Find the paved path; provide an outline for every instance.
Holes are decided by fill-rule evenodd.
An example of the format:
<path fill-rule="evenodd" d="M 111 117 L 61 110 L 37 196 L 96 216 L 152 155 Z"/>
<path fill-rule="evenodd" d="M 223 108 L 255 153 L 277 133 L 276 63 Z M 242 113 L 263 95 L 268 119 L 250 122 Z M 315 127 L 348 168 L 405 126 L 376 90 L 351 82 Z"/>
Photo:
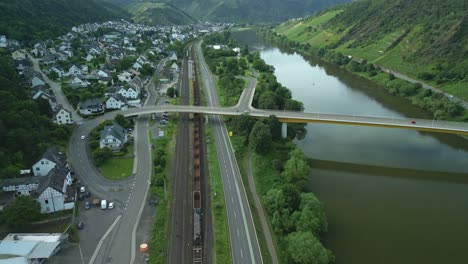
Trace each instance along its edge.
<path fill-rule="evenodd" d="M 249 149 L 247 156 L 246 163 L 246 167 L 248 179 L 249 188 L 252 194 L 257 212 L 259 216 L 263 233 L 264 233 L 267 246 L 273 264 L 279 264 L 278 259 L 274 245 L 272 237 L 264 211 L 257 192 L 256 190 L 256 186 L 254 178 L 252 171 L 251 158 L 251 152 Z"/>

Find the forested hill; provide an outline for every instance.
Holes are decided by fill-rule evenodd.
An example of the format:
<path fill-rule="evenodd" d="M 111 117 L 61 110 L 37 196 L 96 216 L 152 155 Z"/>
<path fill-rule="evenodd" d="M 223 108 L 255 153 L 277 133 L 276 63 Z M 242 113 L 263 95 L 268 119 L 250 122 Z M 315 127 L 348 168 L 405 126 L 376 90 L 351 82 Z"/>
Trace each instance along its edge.
<path fill-rule="evenodd" d="M 173 6 L 167 3 L 143 2 L 134 2 L 125 6 L 125 9 L 129 11 L 132 15 L 132 17 L 135 22 L 150 25 L 174 25 L 189 24 L 195 22 L 195 19 L 189 15 Z"/>
<path fill-rule="evenodd" d="M 167 3 L 197 19 L 204 21 L 231 22 L 279 22 L 288 18 L 309 15 L 315 12 L 338 3 L 346 3 L 352 0 L 152 0 L 147 0 L 147 2 L 162 3 Z M 100 0 L 106 1 L 124 6 L 132 2 L 143 2 L 134 0 Z"/>
<path fill-rule="evenodd" d="M 336 4 L 350 2 L 350 0 L 166 0 L 195 17 L 200 19 L 227 22 L 278 22 L 288 18 L 309 15 L 315 12 Z"/>
<path fill-rule="evenodd" d="M 34 40 L 52 37 L 65 33 L 74 25 L 90 22 L 95 22 L 129 17 L 127 13 L 121 9 L 116 7 L 109 3 L 91 0 L 10 0 L 8 1 L 0 1 L 0 35 L 5 35 L 10 38 L 22 41 L 30 42 Z"/>
<path fill-rule="evenodd" d="M 379 65 L 393 69 L 442 88 L 463 98 L 468 98 L 468 30 L 468 0 L 359 0 L 302 20 L 285 22 L 276 29 L 277 32 L 296 42 L 307 44 L 312 48 L 332 50 L 364 59 Z"/>

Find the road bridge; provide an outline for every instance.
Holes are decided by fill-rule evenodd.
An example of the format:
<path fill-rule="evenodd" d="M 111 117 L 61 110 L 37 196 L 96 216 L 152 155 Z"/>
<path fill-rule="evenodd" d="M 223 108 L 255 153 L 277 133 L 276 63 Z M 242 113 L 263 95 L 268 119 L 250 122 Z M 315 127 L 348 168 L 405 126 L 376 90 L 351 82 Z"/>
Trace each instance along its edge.
<path fill-rule="evenodd" d="M 313 113 L 286 111 L 256 109 L 250 106 L 246 108 L 239 105 L 232 107 L 187 106 L 175 105 L 153 106 L 148 107 L 134 108 L 120 111 L 125 117 L 164 112 L 189 113 L 199 113 L 211 115 L 232 116 L 239 116 L 242 114 L 248 114 L 255 118 L 266 118 L 274 114 L 282 123 L 322 123 L 348 125 L 363 126 L 369 126 L 389 128 L 395 128 L 444 133 L 464 135 L 468 135 L 468 123 L 435 120 L 389 117 L 349 115 L 325 113 Z"/>

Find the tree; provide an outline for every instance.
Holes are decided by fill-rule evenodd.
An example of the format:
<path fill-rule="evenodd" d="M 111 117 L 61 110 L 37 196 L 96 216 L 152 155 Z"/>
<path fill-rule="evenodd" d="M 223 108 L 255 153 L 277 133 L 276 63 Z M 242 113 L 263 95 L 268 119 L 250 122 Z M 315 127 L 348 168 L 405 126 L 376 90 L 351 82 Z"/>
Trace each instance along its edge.
<path fill-rule="evenodd" d="M 250 134 L 249 139 L 249 143 L 251 148 L 256 152 L 260 154 L 266 154 L 271 148 L 272 141 L 272 137 L 269 126 L 261 121 L 257 121 L 254 126 Z"/>
<path fill-rule="evenodd" d="M 282 126 L 277 117 L 273 115 L 271 115 L 264 121 L 270 128 L 270 130 L 272 137 L 273 140 L 276 140 L 281 138 L 281 132 Z"/>
<path fill-rule="evenodd" d="M 266 92 L 261 93 L 258 100 L 258 107 L 261 109 L 278 109 L 278 107 L 276 95 L 274 92 L 270 91 L 266 91 Z"/>
<path fill-rule="evenodd" d="M 100 166 L 104 164 L 113 154 L 111 150 L 108 148 L 99 148 L 92 152 L 92 156 L 96 166 Z"/>
<path fill-rule="evenodd" d="M 39 219 L 41 214 L 40 211 L 40 203 L 28 196 L 18 196 L 11 204 L 6 206 L 3 212 L 2 216 L 7 225 L 11 226 L 16 228 L 23 227 L 28 224 Z"/>
<path fill-rule="evenodd" d="M 178 97 L 178 90 L 174 89 L 176 88 L 171 87 L 169 88 L 168 88 L 166 93 L 168 97 L 172 98 L 177 97 Z"/>
<path fill-rule="evenodd" d="M 118 114 L 114 119 L 114 122 L 123 127 L 123 128 L 127 128 L 131 126 L 131 124 L 129 120 L 125 118 L 122 114 Z"/>
<path fill-rule="evenodd" d="M 240 134 L 241 133 L 250 134 L 250 133 L 252 129 L 255 124 L 255 122 L 254 118 L 247 114 L 242 114 L 238 117 L 233 119 L 233 124 L 234 130 L 235 132 Z"/>
<path fill-rule="evenodd" d="M 300 206 L 301 214 L 296 223 L 296 231 L 308 232 L 306 231 L 312 232 L 316 236 L 318 236 L 324 232 L 326 232 L 328 228 L 325 211 L 324 212 L 323 204 L 317 199 L 313 193 L 301 193 L 301 202 Z"/>
<path fill-rule="evenodd" d="M 310 232 L 295 232 L 288 235 L 286 239 L 287 243 L 287 251 L 290 259 L 295 263 L 300 264 L 304 263 L 323 264 L 329 264 L 329 258 L 327 251 L 319 240 Z"/>
<path fill-rule="evenodd" d="M 153 74 L 155 69 L 149 64 L 144 64 L 141 69 L 140 72 L 142 76 L 151 76 Z"/>
<path fill-rule="evenodd" d="M 300 149 L 296 148 L 290 152 L 290 159 L 286 162 L 284 172 L 283 170 L 283 175 L 289 183 L 296 185 L 301 191 L 305 185 L 308 176 L 310 171 L 310 168 L 306 161 L 304 156 Z"/>

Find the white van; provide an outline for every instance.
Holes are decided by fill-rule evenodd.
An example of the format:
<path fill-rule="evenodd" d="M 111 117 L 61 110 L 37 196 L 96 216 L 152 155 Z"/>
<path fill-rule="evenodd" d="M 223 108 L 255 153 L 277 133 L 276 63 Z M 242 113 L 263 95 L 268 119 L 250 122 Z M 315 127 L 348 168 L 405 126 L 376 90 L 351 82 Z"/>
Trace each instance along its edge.
<path fill-rule="evenodd" d="M 101 209 L 105 210 L 106 208 L 107 210 L 107 201 L 105 200 L 101 200 Z"/>

